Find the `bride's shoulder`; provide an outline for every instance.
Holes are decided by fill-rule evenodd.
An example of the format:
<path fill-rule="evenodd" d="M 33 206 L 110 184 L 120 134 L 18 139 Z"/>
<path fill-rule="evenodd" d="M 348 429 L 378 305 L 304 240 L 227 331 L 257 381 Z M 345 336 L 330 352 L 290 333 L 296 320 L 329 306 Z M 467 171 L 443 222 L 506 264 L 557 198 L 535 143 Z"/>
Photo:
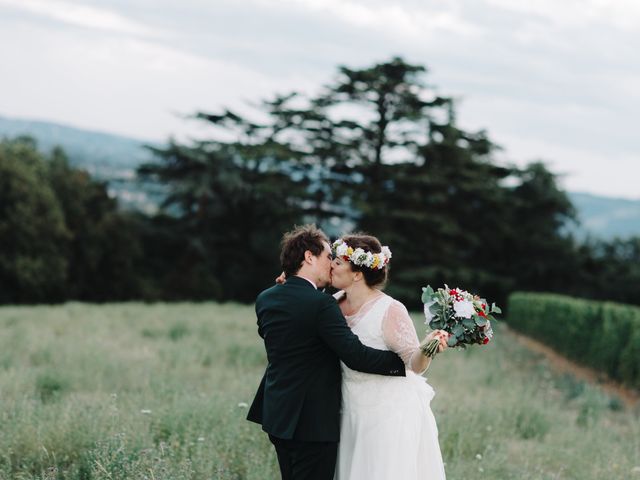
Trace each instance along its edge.
<path fill-rule="evenodd" d="M 401 302 L 392 297 L 387 295 L 389 299 L 389 305 L 387 311 L 388 314 L 394 316 L 404 316 L 409 314 L 407 309 L 405 305 Z"/>
<path fill-rule="evenodd" d="M 402 302 L 396 299 L 385 292 L 381 292 L 382 296 L 386 297 L 387 301 L 388 301 L 390 306 L 401 307 L 406 308 Z"/>

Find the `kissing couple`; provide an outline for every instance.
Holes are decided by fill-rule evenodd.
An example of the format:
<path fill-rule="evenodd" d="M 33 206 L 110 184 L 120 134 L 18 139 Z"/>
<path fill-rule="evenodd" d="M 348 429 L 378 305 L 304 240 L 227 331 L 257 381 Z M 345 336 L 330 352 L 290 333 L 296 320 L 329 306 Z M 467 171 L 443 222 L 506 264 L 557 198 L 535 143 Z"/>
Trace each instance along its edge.
<path fill-rule="evenodd" d="M 260 293 L 256 301 L 258 332 L 264 341 L 268 365 L 248 414 L 248 420 L 261 424 L 275 448 L 283 480 L 443 480 L 445 475 L 438 439 L 437 426 L 429 404 L 435 393 L 421 375 L 429 367 L 431 359 L 422 353 L 414 325 L 404 305 L 381 291 L 387 279 L 391 250 L 373 236 L 357 234 L 343 236 L 331 245 L 327 235 L 313 225 L 304 225 L 284 234 L 280 258 L 283 272 L 276 285 Z M 440 340 L 439 352 L 447 348 L 447 332 L 437 330 L 428 334 L 423 342 L 436 338 Z M 339 290 L 333 297 L 319 289 L 330 285 Z"/>

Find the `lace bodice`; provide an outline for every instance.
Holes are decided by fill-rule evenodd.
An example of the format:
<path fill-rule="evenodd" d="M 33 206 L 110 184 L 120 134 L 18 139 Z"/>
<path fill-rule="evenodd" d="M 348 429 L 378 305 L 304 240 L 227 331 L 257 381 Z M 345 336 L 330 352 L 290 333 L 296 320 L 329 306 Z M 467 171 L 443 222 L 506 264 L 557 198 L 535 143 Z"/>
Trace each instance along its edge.
<path fill-rule="evenodd" d="M 381 294 L 365 303 L 356 314 L 345 316 L 350 327 L 363 343 L 374 348 L 393 351 L 401 357 L 407 368 L 411 368 L 411 358 L 413 354 L 419 347 L 419 340 L 412 320 L 405 306 L 400 302 L 385 294 Z"/>
<path fill-rule="evenodd" d="M 411 357 L 419 348 L 418 337 L 412 321 L 405 307 L 388 295 L 382 293 L 363 305 L 355 314 L 346 316 L 348 324 L 363 344 L 376 349 L 394 351 L 404 360 L 406 368 L 406 377 L 391 377 L 366 373 L 353 370 L 342 364 L 343 379 L 342 390 L 344 408 L 369 409 L 386 409 L 391 405 L 402 405 L 405 397 L 419 393 L 429 399 L 433 397 L 433 390 L 421 375 L 413 369 Z"/>

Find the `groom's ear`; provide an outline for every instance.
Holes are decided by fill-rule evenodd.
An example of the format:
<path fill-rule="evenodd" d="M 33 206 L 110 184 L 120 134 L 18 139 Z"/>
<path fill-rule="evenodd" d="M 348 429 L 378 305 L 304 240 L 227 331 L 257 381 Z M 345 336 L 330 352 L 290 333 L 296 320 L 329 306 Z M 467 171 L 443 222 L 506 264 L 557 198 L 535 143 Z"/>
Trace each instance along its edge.
<path fill-rule="evenodd" d="M 306 250 L 304 253 L 304 261 L 309 264 L 313 264 L 313 258 L 315 257 L 311 251 L 310 250 Z"/>

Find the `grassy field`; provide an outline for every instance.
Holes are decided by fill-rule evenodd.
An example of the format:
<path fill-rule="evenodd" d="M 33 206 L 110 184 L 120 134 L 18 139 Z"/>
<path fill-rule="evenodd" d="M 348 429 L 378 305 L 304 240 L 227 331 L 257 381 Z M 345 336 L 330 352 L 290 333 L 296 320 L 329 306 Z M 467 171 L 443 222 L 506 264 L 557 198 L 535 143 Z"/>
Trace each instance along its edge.
<path fill-rule="evenodd" d="M 52 307 L 0 307 L 0 479 L 278 479 L 275 455 L 260 428 L 244 419 L 264 368 L 265 356 L 256 332 L 253 307 L 228 304 L 164 304 L 148 305 L 131 303 L 100 306 L 74 304 Z M 465 351 L 450 351 L 437 357 L 427 376 L 437 393 L 432 405 L 440 430 L 440 440 L 449 480 L 492 479 L 640 479 L 640 421 L 638 408 L 625 408 L 620 400 L 567 376 L 554 375 L 544 359 L 518 345 L 503 327 L 492 344 Z M 416 316 L 419 331 L 424 328 Z"/>

